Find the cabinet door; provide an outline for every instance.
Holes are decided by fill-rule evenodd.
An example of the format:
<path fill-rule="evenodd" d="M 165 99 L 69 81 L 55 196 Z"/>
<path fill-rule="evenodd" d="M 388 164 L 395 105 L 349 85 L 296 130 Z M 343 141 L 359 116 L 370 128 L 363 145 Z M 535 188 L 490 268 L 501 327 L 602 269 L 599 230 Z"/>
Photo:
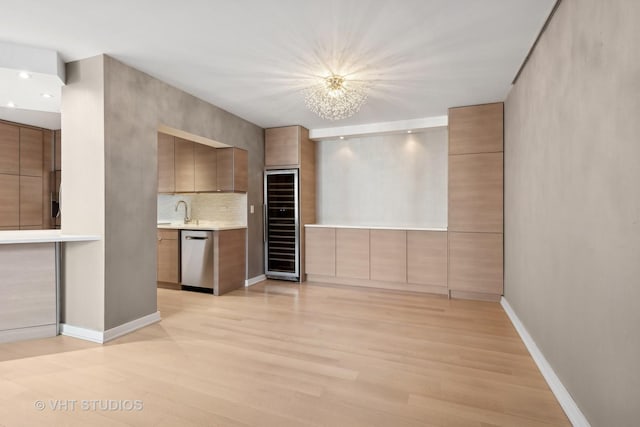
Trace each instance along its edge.
<path fill-rule="evenodd" d="M 336 276 L 336 229 L 332 228 L 323 228 L 305 227 L 305 250 L 306 248 L 305 265 L 306 273 L 313 275 Z"/>
<path fill-rule="evenodd" d="M 245 150 L 237 148 L 233 148 L 234 156 L 233 169 L 234 179 L 233 190 L 236 192 L 248 192 L 248 152 Z"/>
<path fill-rule="evenodd" d="M 20 135 L 19 131 L 19 127 L 7 124 L 0 123 L 0 174 L 19 174 L 20 166 L 19 162 L 20 158 L 19 139 Z"/>
<path fill-rule="evenodd" d="M 157 280 L 162 282 L 173 283 L 179 283 L 179 275 L 178 230 L 158 230 L 157 263 Z"/>
<path fill-rule="evenodd" d="M 448 252 L 447 231 L 407 231 L 407 282 L 415 284 L 420 284 L 447 287 L 447 264 Z"/>
<path fill-rule="evenodd" d="M 266 129 L 265 134 L 265 167 L 276 166 L 290 166 L 299 165 L 299 151 L 300 129 L 298 126 L 288 126 L 290 127 L 272 128 Z"/>
<path fill-rule="evenodd" d="M 503 103 L 488 104 L 454 108 L 449 109 L 449 154 L 463 154 L 489 152 L 499 152 L 503 151 Z"/>
<path fill-rule="evenodd" d="M 19 211 L 20 185 L 20 177 L 17 175 L 10 175 L 0 174 L 0 227 L 9 227 L 14 229 L 18 228 L 20 224 Z"/>
<path fill-rule="evenodd" d="M 217 150 L 217 191 L 233 191 L 234 187 L 234 179 L 233 175 L 234 171 L 234 158 L 233 148 L 222 148 Z"/>
<path fill-rule="evenodd" d="M 174 136 L 158 133 L 158 193 L 175 193 L 175 167 L 174 144 Z"/>
<path fill-rule="evenodd" d="M 20 195 L 19 199 L 20 213 L 20 226 L 42 226 L 43 212 L 42 195 L 42 191 L 43 182 L 42 177 L 20 176 Z"/>
<path fill-rule="evenodd" d="M 369 265 L 370 257 L 369 250 L 370 246 L 368 229 L 336 229 L 336 276 L 339 277 L 361 279 L 369 279 L 370 263 Z"/>
<path fill-rule="evenodd" d="M 25 128 L 20 128 L 20 175 L 34 176 L 41 177 L 43 168 L 43 132 L 40 130 Z"/>
<path fill-rule="evenodd" d="M 380 230 L 374 229 L 370 231 L 370 276 L 371 280 L 406 283 L 407 275 L 406 230 Z"/>
<path fill-rule="evenodd" d="M 194 147 L 195 165 L 195 191 L 210 192 L 217 191 L 217 149 L 203 144 L 195 143 Z"/>
<path fill-rule="evenodd" d="M 503 235 L 499 233 L 461 233 L 449 232 L 449 288 L 453 290 L 496 295 L 501 295 L 503 291 Z"/>
<path fill-rule="evenodd" d="M 193 192 L 195 188 L 194 185 L 194 142 L 175 137 L 175 192 Z"/>
<path fill-rule="evenodd" d="M 484 153 L 449 156 L 449 191 L 448 226 L 450 231 L 467 232 L 503 232 L 503 153 Z"/>

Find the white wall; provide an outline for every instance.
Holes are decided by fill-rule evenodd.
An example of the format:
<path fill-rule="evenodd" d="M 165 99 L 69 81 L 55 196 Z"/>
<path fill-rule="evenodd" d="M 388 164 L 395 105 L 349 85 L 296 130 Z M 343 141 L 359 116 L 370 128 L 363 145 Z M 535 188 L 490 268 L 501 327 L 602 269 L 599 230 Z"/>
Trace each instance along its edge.
<path fill-rule="evenodd" d="M 319 142 L 317 155 L 318 171 L 318 224 L 378 226 L 447 227 L 447 187 L 448 135 L 447 128 L 435 128 L 420 133 L 389 135 Z"/>
<path fill-rule="evenodd" d="M 202 193 L 200 194 L 178 194 L 172 195 L 158 194 L 158 221 L 182 221 L 184 218 L 184 208 L 181 206 L 176 213 L 175 209 L 176 203 L 180 200 L 184 200 L 189 206 L 189 213 L 191 218 L 215 223 L 221 225 L 247 225 L 247 193 Z"/>

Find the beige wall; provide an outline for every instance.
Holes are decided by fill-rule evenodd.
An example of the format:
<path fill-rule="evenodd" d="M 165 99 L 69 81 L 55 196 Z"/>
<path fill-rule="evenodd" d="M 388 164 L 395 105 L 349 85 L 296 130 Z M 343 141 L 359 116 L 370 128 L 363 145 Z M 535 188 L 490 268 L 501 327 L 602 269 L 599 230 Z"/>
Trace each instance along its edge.
<path fill-rule="evenodd" d="M 255 205 L 255 215 L 248 214 L 248 252 L 249 278 L 263 273 L 262 236 L 262 216 L 256 213 L 262 212 L 262 176 L 264 164 L 264 130 L 255 125 L 125 65 L 110 57 L 104 56 L 79 62 L 81 67 L 87 62 L 104 60 L 104 144 L 95 150 L 103 152 L 103 168 L 90 172 L 89 176 L 102 175 L 103 183 L 87 182 L 80 194 L 93 193 L 90 198 L 103 199 L 89 214 L 102 212 L 104 243 L 103 267 L 104 281 L 104 330 L 109 329 L 156 311 L 157 131 L 160 124 L 249 150 L 249 182 L 248 203 Z M 83 142 L 75 136 L 67 134 L 67 127 L 82 129 L 87 126 L 78 99 L 68 99 L 70 115 L 63 109 L 64 156 Z M 77 170 L 66 170 L 63 164 L 63 180 L 84 180 L 85 175 Z M 86 76 L 80 72 L 77 80 L 65 90 L 80 92 Z M 82 214 L 69 215 L 70 206 L 64 206 L 64 222 L 70 224 Z M 99 258 L 102 254 L 96 253 L 87 256 Z M 90 230 L 77 226 L 78 231 L 85 232 Z M 100 216 L 90 222 L 100 223 Z M 97 87 L 90 90 L 100 93 Z M 68 156 L 64 162 L 72 162 Z"/>
<path fill-rule="evenodd" d="M 594 426 L 633 426 L 640 419 L 640 144 L 640 7 L 637 0 L 564 0 L 508 98 L 505 107 L 505 296 L 585 415 Z"/>
<path fill-rule="evenodd" d="M 419 133 L 376 136 L 317 142 L 317 167 L 318 203 L 317 222 L 323 224 L 377 226 L 435 227 L 442 228 L 447 226 L 447 184 L 448 144 L 447 128 L 434 128 Z"/>
<path fill-rule="evenodd" d="M 64 286 L 61 290 L 62 296 L 61 322 L 76 326 L 100 331 L 104 330 L 105 260 L 105 220 L 104 91 L 104 62 L 102 56 L 68 64 L 66 69 L 67 85 L 62 88 L 61 108 L 65 142 L 62 146 L 62 183 L 61 204 L 63 212 L 61 228 L 63 233 L 95 234 L 102 237 L 101 241 L 69 244 L 65 246 L 64 269 Z"/>

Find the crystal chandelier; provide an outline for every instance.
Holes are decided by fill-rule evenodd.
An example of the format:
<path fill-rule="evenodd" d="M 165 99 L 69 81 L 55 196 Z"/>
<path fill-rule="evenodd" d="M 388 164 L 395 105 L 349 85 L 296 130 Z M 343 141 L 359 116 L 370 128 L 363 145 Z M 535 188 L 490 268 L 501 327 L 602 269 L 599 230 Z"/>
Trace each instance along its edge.
<path fill-rule="evenodd" d="M 340 120 L 351 116 L 358 112 L 367 97 L 368 86 L 365 82 L 356 80 L 348 80 L 343 76 L 335 74 L 329 76 L 324 78 L 316 84 L 304 90 L 305 102 L 308 108 L 324 119 L 333 120 Z"/>

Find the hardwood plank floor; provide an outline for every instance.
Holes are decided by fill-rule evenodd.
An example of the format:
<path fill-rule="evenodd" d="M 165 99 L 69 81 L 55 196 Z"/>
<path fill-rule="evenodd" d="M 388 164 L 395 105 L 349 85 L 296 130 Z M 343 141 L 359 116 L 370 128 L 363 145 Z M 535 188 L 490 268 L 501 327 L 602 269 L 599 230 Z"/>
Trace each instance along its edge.
<path fill-rule="evenodd" d="M 221 297 L 158 288 L 158 304 L 163 321 L 102 346 L 63 336 L 53 338 L 0 345 L 0 426 L 110 425 L 199 426 L 526 426 L 570 425 L 502 308 L 496 303 L 450 300 L 445 297 L 359 288 L 267 281 L 249 288 L 235 291 Z M 123 410 L 124 400 L 142 400 L 143 410 Z M 75 408 L 52 408 L 56 400 L 76 401 Z M 47 406 L 42 412 L 34 406 L 39 399 Z"/>

